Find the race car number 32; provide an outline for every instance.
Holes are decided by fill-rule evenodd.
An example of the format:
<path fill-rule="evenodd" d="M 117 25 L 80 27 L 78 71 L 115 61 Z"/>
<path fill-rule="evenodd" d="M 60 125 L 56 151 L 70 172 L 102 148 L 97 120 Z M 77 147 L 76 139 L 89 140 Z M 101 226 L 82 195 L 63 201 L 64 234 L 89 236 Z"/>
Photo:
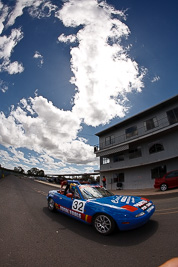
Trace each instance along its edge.
<path fill-rule="evenodd" d="M 72 206 L 72 210 L 79 211 L 77 212 L 84 213 L 85 202 L 80 200 L 74 200 Z"/>

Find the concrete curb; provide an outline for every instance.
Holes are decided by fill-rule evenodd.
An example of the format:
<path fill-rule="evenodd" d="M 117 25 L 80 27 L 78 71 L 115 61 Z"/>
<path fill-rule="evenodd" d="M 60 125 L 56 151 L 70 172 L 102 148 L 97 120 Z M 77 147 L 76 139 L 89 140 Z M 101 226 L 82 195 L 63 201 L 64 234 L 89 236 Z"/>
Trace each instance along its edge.
<path fill-rule="evenodd" d="M 163 192 L 159 190 L 152 188 L 151 189 L 147 189 L 129 190 L 112 190 L 113 193 L 117 195 L 126 195 L 141 196 L 147 198 L 154 199 L 163 198 L 178 197 L 178 189 L 170 189 L 166 191 Z"/>
<path fill-rule="evenodd" d="M 170 189 L 166 191 L 163 192 L 159 190 L 152 188 L 148 188 L 150 189 L 133 189 L 123 190 L 125 189 L 117 190 L 108 190 L 110 191 L 116 195 L 124 195 L 141 196 L 147 198 L 154 199 L 163 198 L 178 197 L 178 189 Z M 61 186 L 57 184 L 46 182 L 38 180 L 34 180 L 34 181 L 39 183 L 46 184 L 46 185 L 58 188 L 61 188 Z"/>

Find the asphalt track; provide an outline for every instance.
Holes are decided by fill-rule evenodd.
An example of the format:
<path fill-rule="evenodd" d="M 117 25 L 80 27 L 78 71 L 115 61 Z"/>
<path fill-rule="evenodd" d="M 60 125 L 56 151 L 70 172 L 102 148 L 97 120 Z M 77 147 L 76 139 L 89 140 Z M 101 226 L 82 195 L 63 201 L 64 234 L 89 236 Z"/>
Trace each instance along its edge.
<path fill-rule="evenodd" d="M 144 226 L 138 229 L 126 232 L 122 232 L 116 231 L 113 235 L 105 237 L 95 232 L 93 228 L 59 213 L 53 213 L 49 212 L 47 207 L 46 196 L 49 190 L 54 189 L 50 184 L 42 184 L 26 178 L 22 178 L 10 176 L 0 180 L 0 267 L 12 266 L 15 267 L 35 267 L 80 266 L 84 267 L 92 266 L 103 267 L 107 266 L 116 267 L 128 267 L 132 266 L 137 267 L 156 267 L 170 258 L 178 256 L 178 233 L 177 229 L 178 217 L 178 193 L 171 189 L 171 194 L 162 194 L 154 200 L 156 207 L 156 211 L 149 222 Z M 154 194 L 153 198 L 159 196 Z"/>

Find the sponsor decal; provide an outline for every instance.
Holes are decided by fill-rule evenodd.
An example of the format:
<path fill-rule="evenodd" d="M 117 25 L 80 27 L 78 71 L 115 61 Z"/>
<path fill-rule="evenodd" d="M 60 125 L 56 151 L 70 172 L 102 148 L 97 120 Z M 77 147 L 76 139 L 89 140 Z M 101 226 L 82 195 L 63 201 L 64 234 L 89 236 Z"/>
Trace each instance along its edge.
<path fill-rule="evenodd" d="M 110 201 L 113 203 L 118 204 L 121 197 L 122 196 L 116 196 L 116 198 Z"/>
<path fill-rule="evenodd" d="M 140 208 L 145 204 L 148 202 L 145 200 L 143 200 L 133 205 L 136 207 L 139 207 Z"/>
<path fill-rule="evenodd" d="M 61 211 L 65 213 L 73 216 L 81 219 L 81 214 L 68 208 L 64 207 L 60 205 L 59 204 L 57 208 Z"/>
<path fill-rule="evenodd" d="M 134 197 L 128 196 L 116 196 L 116 198 L 110 201 L 113 202 L 111 203 L 118 204 L 120 202 L 128 204 L 133 203 L 131 204 L 135 203 L 135 201 Z"/>
<path fill-rule="evenodd" d="M 85 221 L 89 223 L 91 223 L 92 220 L 92 216 L 88 215 L 86 215 L 83 213 L 81 213 L 76 210 L 74 210 L 64 207 L 58 204 L 55 204 L 55 205 L 58 210 L 63 212 L 67 214 L 75 217 Z M 81 205 L 84 210 L 84 206 L 85 206 L 83 201 L 78 201 L 79 203 L 76 203 L 75 202 L 74 208 L 76 207 L 77 210 L 77 207 L 78 207 L 79 211 L 81 209 Z M 83 202 L 83 207 L 80 203 L 80 202 Z M 77 206 L 75 206 L 77 204 L 79 205 Z"/>
<path fill-rule="evenodd" d="M 147 209 L 147 211 L 148 213 L 152 211 L 154 209 L 154 205 L 151 206 L 151 207 Z"/>
<path fill-rule="evenodd" d="M 148 200 L 144 199 L 143 200 L 135 204 L 134 206 L 140 208 L 144 211 L 147 210 L 149 213 L 149 209 L 150 207 L 150 211 L 154 208 L 154 206 L 152 206 L 152 203 L 147 201 Z M 151 207 L 152 207 L 153 207 L 152 209 Z"/>

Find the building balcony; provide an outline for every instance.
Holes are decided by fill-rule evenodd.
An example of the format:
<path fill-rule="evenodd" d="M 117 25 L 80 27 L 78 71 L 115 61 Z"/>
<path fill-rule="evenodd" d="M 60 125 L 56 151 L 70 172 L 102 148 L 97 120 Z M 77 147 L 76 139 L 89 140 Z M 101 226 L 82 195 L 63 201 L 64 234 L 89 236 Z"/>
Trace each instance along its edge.
<path fill-rule="evenodd" d="M 178 128 L 178 122 L 171 125 L 170 125 L 167 120 L 166 124 L 164 119 L 164 123 L 160 123 L 159 126 L 149 131 L 145 131 L 143 127 L 139 129 L 138 130 L 138 134 L 133 136 L 129 138 L 126 137 L 126 134 L 120 135 L 121 136 L 116 136 L 112 141 L 112 143 L 108 144 L 105 142 L 100 142 L 99 146 L 94 146 L 94 153 L 95 153 L 97 157 L 109 155 L 124 151 L 129 150 L 129 146 L 132 144 L 139 144 L 141 141 L 149 139 L 152 140 L 156 138 L 161 136 L 170 131 L 176 131 Z"/>

